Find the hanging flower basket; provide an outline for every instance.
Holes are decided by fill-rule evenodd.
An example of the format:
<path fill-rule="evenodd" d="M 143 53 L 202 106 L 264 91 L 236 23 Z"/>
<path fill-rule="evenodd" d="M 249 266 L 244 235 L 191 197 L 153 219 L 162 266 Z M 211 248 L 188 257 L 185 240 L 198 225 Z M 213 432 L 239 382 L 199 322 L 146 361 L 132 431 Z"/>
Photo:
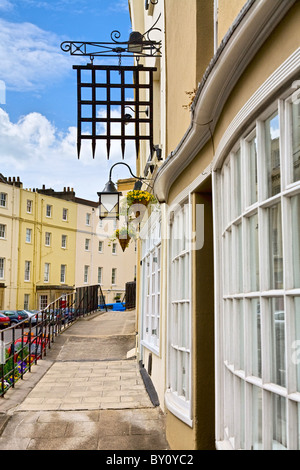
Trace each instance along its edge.
<path fill-rule="evenodd" d="M 128 246 L 132 238 L 134 238 L 134 233 L 126 228 L 121 228 L 119 231 L 119 229 L 115 231 L 115 238 L 117 238 L 121 247 L 123 252 L 125 251 L 125 250 Z"/>
<path fill-rule="evenodd" d="M 139 209 L 138 205 L 142 205 L 146 208 L 147 207 L 149 203 L 155 203 L 156 201 L 155 197 L 150 193 L 146 191 L 138 190 L 132 190 L 127 193 L 126 202 L 127 207 L 127 211 L 129 211 L 132 206 L 132 211 L 136 218 L 137 218 L 141 215 L 141 211 L 137 210 Z M 143 215 L 143 210 L 142 213 Z"/>
<path fill-rule="evenodd" d="M 149 203 L 153 203 L 157 201 L 156 200 L 154 196 L 150 193 L 146 191 L 138 190 L 132 190 L 127 193 L 127 203 L 128 207 L 132 206 L 134 204 L 142 204 L 146 206 L 147 207 Z"/>

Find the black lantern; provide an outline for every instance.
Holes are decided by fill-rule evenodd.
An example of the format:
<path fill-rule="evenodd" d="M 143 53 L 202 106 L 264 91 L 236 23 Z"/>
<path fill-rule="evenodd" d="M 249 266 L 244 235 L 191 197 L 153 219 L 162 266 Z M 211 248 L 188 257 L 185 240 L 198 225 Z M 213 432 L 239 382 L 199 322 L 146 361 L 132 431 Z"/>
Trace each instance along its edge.
<path fill-rule="evenodd" d="M 119 198 L 122 193 L 117 191 L 115 184 L 109 179 L 104 188 L 102 192 L 98 192 L 99 200 L 99 219 L 119 219 Z"/>
<path fill-rule="evenodd" d="M 123 162 L 118 162 L 113 165 L 110 170 L 109 176 L 109 180 L 106 184 L 102 192 L 98 192 L 99 200 L 99 219 L 119 219 L 119 203 L 120 197 L 122 193 L 118 191 L 116 187 L 111 178 L 113 168 L 117 165 L 125 165 L 128 169 L 131 175 L 137 180 L 135 184 L 134 189 L 141 189 L 142 182 L 146 180 L 145 178 L 135 176 L 132 172 L 130 166 Z"/>
<path fill-rule="evenodd" d="M 143 35 L 139 32 L 133 31 L 135 32 L 131 32 L 128 43 L 128 52 L 132 53 L 136 53 L 141 54 L 143 51 Z"/>

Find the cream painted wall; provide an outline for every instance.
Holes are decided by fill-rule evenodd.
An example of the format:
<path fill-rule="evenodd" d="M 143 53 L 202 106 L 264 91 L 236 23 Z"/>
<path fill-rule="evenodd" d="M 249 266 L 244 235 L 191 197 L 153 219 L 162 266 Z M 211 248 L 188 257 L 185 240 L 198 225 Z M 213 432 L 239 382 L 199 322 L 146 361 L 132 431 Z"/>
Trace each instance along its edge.
<path fill-rule="evenodd" d="M 213 55 L 213 0 L 184 0 L 177 2 L 166 0 L 165 5 L 166 13 L 166 65 L 167 121 L 167 140 L 166 155 L 170 154 L 175 149 L 189 127 L 191 118 L 189 107 L 194 97 L 194 93 Z"/>
<path fill-rule="evenodd" d="M 242 9 L 246 2 L 245 0 L 218 0 L 218 45 L 219 45 L 232 24 Z"/>

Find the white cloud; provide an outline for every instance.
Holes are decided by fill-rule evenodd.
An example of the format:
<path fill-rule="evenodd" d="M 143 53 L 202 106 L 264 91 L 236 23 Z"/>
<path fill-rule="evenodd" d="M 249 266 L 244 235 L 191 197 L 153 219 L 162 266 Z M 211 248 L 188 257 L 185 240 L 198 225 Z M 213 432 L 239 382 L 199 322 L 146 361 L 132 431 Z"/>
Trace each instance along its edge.
<path fill-rule="evenodd" d="M 63 133 L 57 130 L 51 122 L 44 116 L 38 113 L 31 113 L 23 117 L 14 124 L 6 112 L 0 107 L 0 163 L 1 173 L 7 176 L 19 176 L 25 188 L 36 188 L 45 185 L 59 191 L 66 186 L 73 187 L 78 197 L 97 201 L 97 191 L 101 191 L 108 179 L 109 170 L 113 163 L 121 160 L 121 149 L 119 140 L 112 142 L 109 161 L 107 160 L 106 149 L 106 141 L 98 140 L 95 159 L 92 158 L 91 144 L 90 140 L 83 141 L 80 159 L 77 158 L 77 131 L 76 127 L 70 127 L 67 132 Z M 135 174 L 135 155 L 132 143 L 126 145 L 125 162 L 129 165 Z M 113 173 L 113 180 L 116 181 L 120 178 L 127 178 L 131 176 L 124 166 L 117 166 Z"/>
<path fill-rule="evenodd" d="M 7 11 L 12 9 L 13 7 L 13 5 L 11 1 L 9 0 L 0 0 L 0 11 Z"/>
<path fill-rule="evenodd" d="M 71 67 L 70 59 L 60 50 L 60 40 L 55 34 L 43 30 L 31 23 L 13 23 L 0 19 L 0 51 L 1 61 L 0 78 L 5 81 L 7 89 L 18 91 L 37 91 L 41 89 L 46 85 L 54 81 L 65 77 L 67 73 L 70 73 Z"/>

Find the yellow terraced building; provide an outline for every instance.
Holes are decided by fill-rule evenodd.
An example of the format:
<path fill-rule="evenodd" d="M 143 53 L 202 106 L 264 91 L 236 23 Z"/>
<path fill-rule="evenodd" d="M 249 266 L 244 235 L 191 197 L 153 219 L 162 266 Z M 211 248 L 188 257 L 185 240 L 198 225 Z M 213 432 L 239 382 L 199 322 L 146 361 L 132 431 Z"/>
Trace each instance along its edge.
<path fill-rule="evenodd" d="M 18 288 L 17 305 L 26 306 L 30 309 L 45 307 L 62 295 L 73 292 L 75 285 L 75 255 L 77 220 L 77 207 L 76 203 L 53 197 L 38 192 L 21 189 L 20 196 L 19 238 L 18 243 L 19 248 L 18 267 Z"/>
<path fill-rule="evenodd" d="M 116 240 L 111 240 L 114 231 L 117 227 L 112 223 L 102 223 L 99 218 L 98 202 L 76 198 L 73 188 L 66 187 L 60 192 L 45 188 L 30 190 L 24 189 L 19 178 L 6 178 L 0 174 L 0 310 L 29 309 L 38 309 L 46 307 L 60 297 L 73 292 L 74 288 L 100 284 L 107 304 L 124 298 L 126 283 L 134 281 L 136 273 L 136 259 L 135 244 L 133 240 L 124 253 Z M 124 194 L 134 185 L 134 180 L 120 180 L 117 185 Z"/>

